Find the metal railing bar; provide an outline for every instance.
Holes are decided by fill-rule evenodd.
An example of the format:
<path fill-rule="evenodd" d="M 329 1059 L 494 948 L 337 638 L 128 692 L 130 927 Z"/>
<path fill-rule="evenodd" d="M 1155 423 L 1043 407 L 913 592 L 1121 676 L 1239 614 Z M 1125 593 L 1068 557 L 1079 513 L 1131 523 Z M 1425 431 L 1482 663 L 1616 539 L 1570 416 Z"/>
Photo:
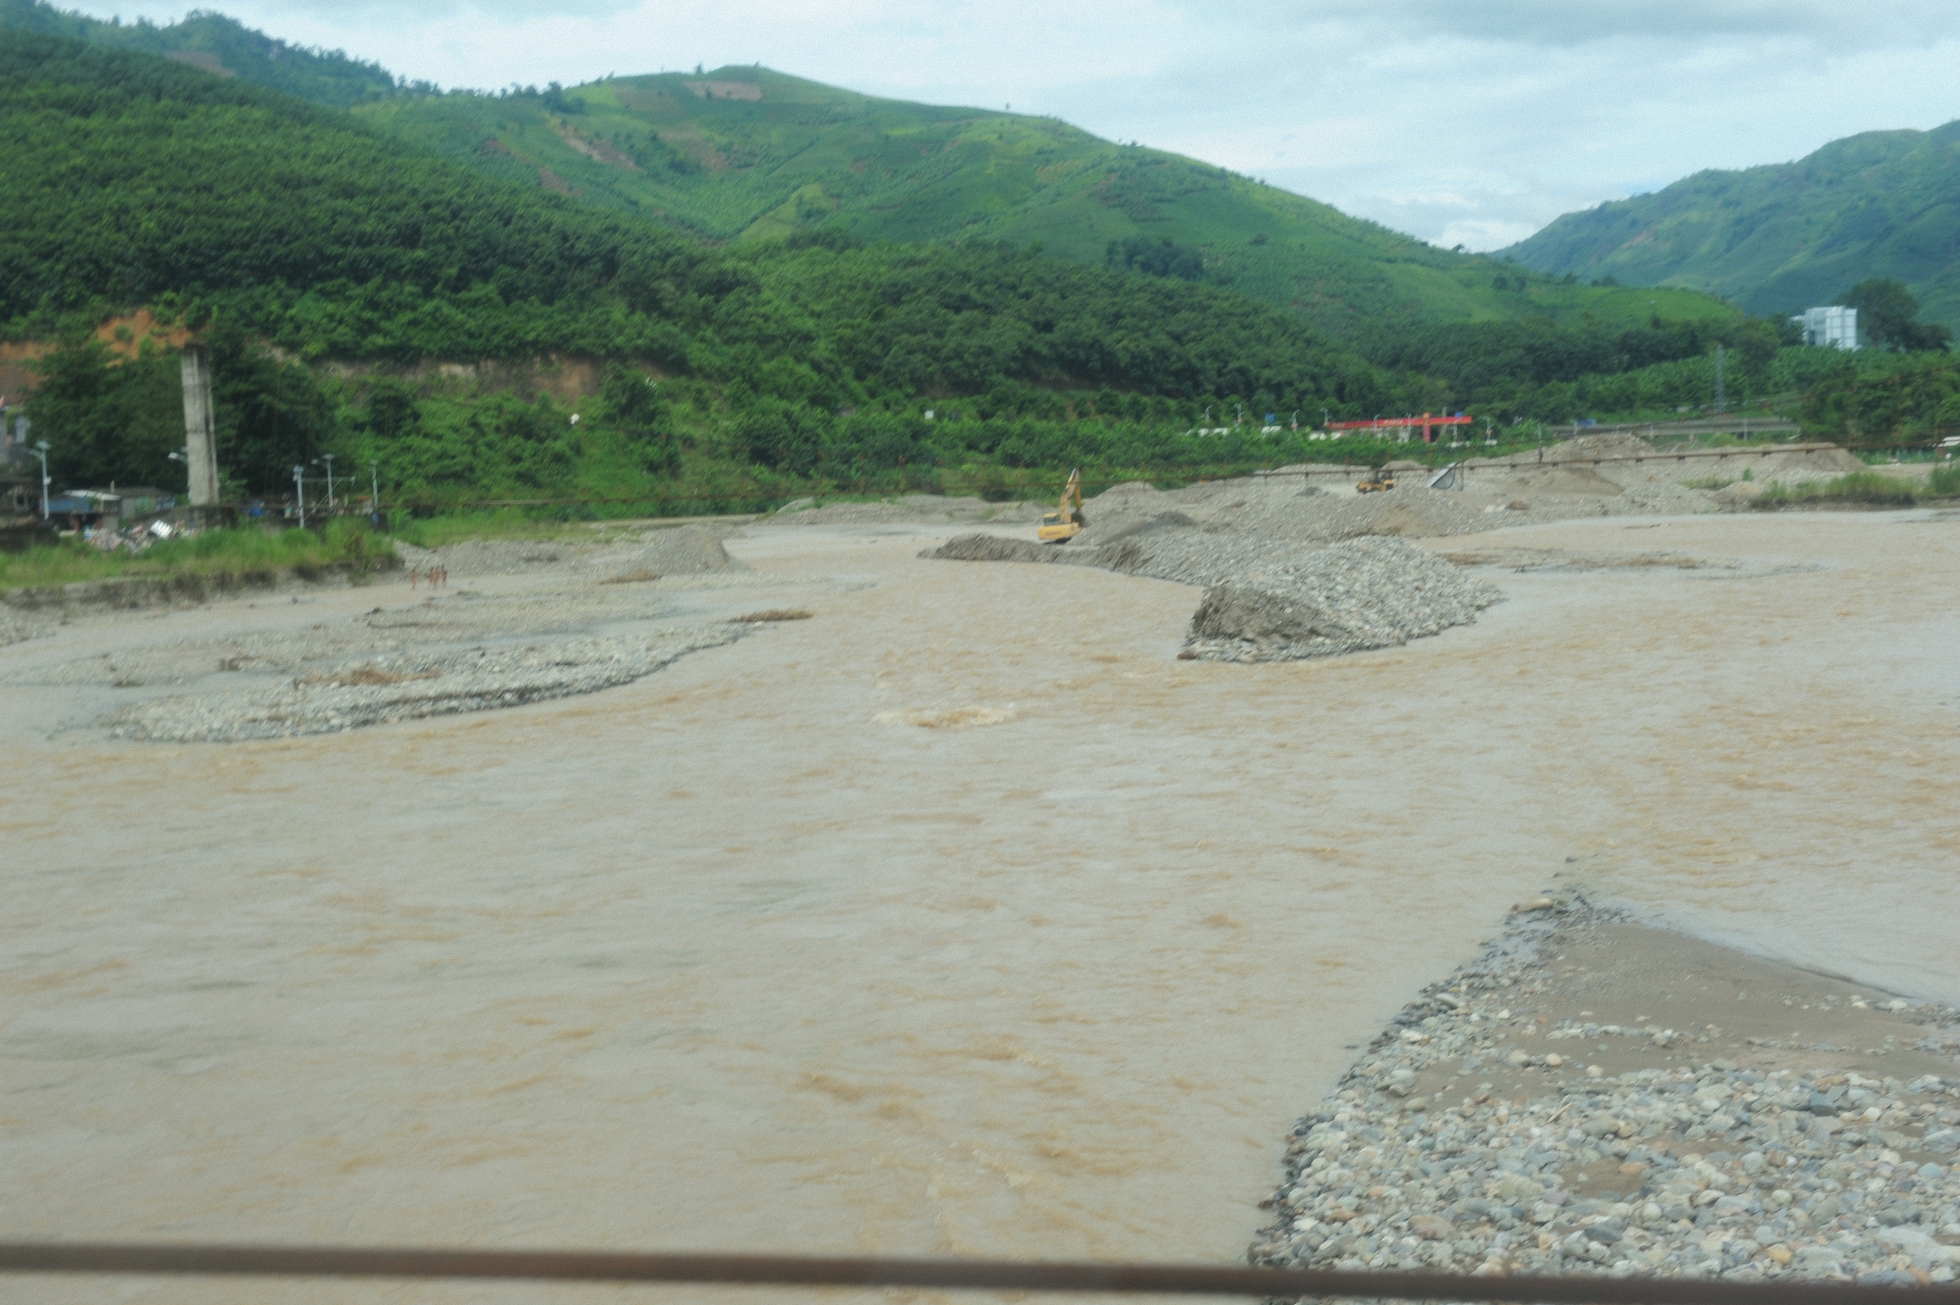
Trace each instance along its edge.
<path fill-rule="evenodd" d="M 1395 1272 L 1359 1272 L 1156 1263 L 1028 1262 L 1003 1260 L 396 1248 L 381 1247 L 40 1242 L 0 1244 L 0 1273 L 36 1273 L 536 1280 L 580 1282 L 920 1288 L 1243 1296 L 1270 1299 L 1319 1297 L 1615 1305 L 1960 1305 L 1960 1283 L 1915 1286 L 1782 1280 L 1747 1282 L 1678 1278 L 1583 1276 L 1475 1276 Z"/>

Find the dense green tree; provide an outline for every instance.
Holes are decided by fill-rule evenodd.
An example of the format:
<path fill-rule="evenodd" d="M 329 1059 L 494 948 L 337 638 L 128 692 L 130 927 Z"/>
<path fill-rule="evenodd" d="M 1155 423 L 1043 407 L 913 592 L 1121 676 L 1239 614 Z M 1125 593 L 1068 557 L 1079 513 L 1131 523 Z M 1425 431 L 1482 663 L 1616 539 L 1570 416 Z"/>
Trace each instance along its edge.
<path fill-rule="evenodd" d="M 1203 277 L 1205 269 L 1204 258 L 1199 250 L 1178 245 L 1168 238 L 1151 239 L 1141 235 L 1121 241 L 1109 240 L 1104 264 L 1108 267 L 1137 271 L 1151 275 L 1196 281 Z M 1255 237 L 1255 244 L 1266 244 L 1265 236 Z"/>
<path fill-rule="evenodd" d="M 48 440 L 52 447 L 50 472 L 59 487 L 106 487 L 111 481 L 170 489 L 182 486 L 186 470 L 168 456 L 182 445 L 184 432 L 177 358 L 153 355 L 125 363 L 84 328 L 70 326 L 51 353 L 38 363 L 39 381 L 29 405 L 36 437 Z"/>
<path fill-rule="evenodd" d="M 600 403 L 605 418 L 622 437 L 633 458 L 650 474 L 670 476 L 680 469 L 680 454 L 677 433 L 660 400 L 656 383 L 651 376 L 623 367 L 611 367 L 602 378 L 599 395 Z"/>
<path fill-rule="evenodd" d="M 1860 329 L 1875 346 L 1899 352 L 1946 351 L 1953 333 L 1946 326 L 1916 321 L 1919 307 L 1916 299 L 1902 282 L 1891 278 L 1866 278 L 1839 297 L 1839 304 L 1857 309 Z"/>

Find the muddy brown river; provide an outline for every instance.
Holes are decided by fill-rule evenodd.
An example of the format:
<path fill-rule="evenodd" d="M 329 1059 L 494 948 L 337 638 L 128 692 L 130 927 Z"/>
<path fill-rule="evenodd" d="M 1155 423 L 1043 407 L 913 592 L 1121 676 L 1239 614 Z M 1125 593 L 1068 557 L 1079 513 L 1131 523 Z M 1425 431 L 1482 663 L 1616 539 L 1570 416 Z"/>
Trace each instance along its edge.
<path fill-rule="evenodd" d="M 1923 513 L 1594 520 L 1433 542 L 1438 549 L 1669 550 L 1737 565 L 1484 571 L 1507 595 L 1476 624 L 1396 650 L 1309 663 L 1245 666 L 1175 661 L 1196 591 L 1093 570 L 920 561 L 929 530 L 759 529 L 729 549 L 763 571 L 876 581 L 814 594 L 815 619 L 777 626 L 622 688 L 527 707 L 278 743 L 147 746 L 46 727 L 65 710 L 58 692 L 10 689 L 0 816 L 6 909 L 0 920 L 0 1237 L 349 1242 L 1234 1260 L 1262 1222 L 1287 1130 L 1415 988 L 1472 955 L 1514 901 L 1552 885 L 1574 885 L 1700 935 L 1917 996 L 1960 999 L 1960 605 L 1960 518 Z M 15 1300 L 587 1300 L 623 1289 L 35 1279 L 8 1284 Z M 288 616 L 236 603 L 194 612 L 81 622 L 55 636 L 78 654 Z M 366 609 L 370 591 L 319 596 L 313 620 Z M 781 1300 L 779 1294 L 637 1290 L 635 1298 Z M 54 647 L 37 640 L 0 650 L 0 670 Z"/>

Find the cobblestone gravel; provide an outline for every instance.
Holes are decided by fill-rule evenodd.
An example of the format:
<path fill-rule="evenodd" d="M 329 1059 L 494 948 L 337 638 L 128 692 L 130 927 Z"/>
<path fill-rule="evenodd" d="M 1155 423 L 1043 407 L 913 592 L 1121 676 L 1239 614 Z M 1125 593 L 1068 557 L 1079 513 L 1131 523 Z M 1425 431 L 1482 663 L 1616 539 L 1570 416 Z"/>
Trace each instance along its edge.
<path fill-rule="evenodd" d="M 1524 1021 L 1509 1008 L 1546 965 L 1540 949 L 1552 934 L 1605 916 L 1580 902 L 1542 899 L 1517 916 L 1482 958 L 1424 991 L 1370 1047 L 1328 1100 L 1294 1129 L 1282 1184 L 1268 1205 L 1277 1216 L 1249 1251 L 1253 1263 L 1344 1269 L 1393 1268 L 1496 1274 L 1589 1272 L 1756 1280 L 1813 1279 L 1905 1284 L 1953 1281 L 1960 1262 L 1960 1072 L 1899 1077 L 1798 1068 L 1747 1068 L 1724 1058 L 1613 1075 L 1588 1060 L 1618 1043 L 1691 1050 L 1710 1039 L 1700 1031 L 1562 1021 L 1542 1035 L 1550 1051 L 1506 1050 Z M 1960 1045 L 1960 1011 L 1895 998 L 1882 1009 L 1919 1027 L 1923 1047 L 1943 1053 Z M 1419 1086 L 1450 1061 L 1453 1074 L 1538 1077 L 1546 1087 L 1517 1097 L 1487 1079 L 1470 1096 L 1424 1097 Z"/>

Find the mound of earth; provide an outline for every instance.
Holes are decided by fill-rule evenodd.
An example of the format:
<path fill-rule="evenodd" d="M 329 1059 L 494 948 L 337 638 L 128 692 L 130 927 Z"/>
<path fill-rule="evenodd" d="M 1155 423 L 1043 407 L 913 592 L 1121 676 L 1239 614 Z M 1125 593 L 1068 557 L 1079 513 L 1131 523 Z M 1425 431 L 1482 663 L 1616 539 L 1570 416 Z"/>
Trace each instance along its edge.
<path fill-rule="evenodd" d="M 1545 448 L 1543 460 L 1547 462 L 1572 462 L 1608 458 L 1639 457 L 1652 456 L 1658 451 L 1642 437 L 1628 432 L 1597 435 L 1587 435 L 1561 441 Z"/>
<path fill-rule="evenodd" d="M 642 543 L 623 547 L 614 547 L 580 559 L 581 569 L 601 571 L 611 578 L 649 578 L 655 576 L 690 574 L 749 569 L 746 564 L 730 557 L 722 542 L 729 532 L 725 529 L 695 524 L 676 528 L 650 531 Z"/>
<path fill-rule="evenodd" d="M 1089 545 L 1106 545 L 1143 531 L 1169 526 L 1193 526 L 1198 523 L 1178 507 L 1177 501 L 1144 481 L 1120 483 L 1085 503 L 1083 515 L 1085 527 L 1077 542 Z"/>
<path fill-rule="evenodd" d="M 1039 504 L 1024 502 L 991 503 L 976 496 L 954 497 L 916 493 L 878 502 L 842 502 L 818 505 L 815 499 L 801 499 L 758 521 L 758 525 L 810 526 L 865 525 L 908 523 L 939 523 L 1026 522 L 1038 520 L 1044 509 Z"/>
<path fill-rule="evenodd" d="M 1534 466 L 1499 475 L 1484 473 L 1465 478 L 1467 482 L 1483 492 L 1504 496 L 1528 496 L 1532 495 L 1616 497 L 1623 493 L 1623 486 L 1590 466 L 1548 462 L 1542 466 Z M 1612 470 L 1623 470 L 1620 465 Z"/>
<path fill-rule="evenodd" d="M 1185 656 L 1238 661 L 1290 660 L 1393 646 L 1470 621 L 1499 597 L 1496 590 L 1433 554 L 1399 540 L 1364 537 L 1306 554 L 1293 563 L 1211 586 L 1193 617 Z"/>
<path fill-rule="evenodd" d="M 921 557 L 950 560 L 990 562 L 1021 562 L 1042 563 L 1054 561 L 1057 555 L 1055 547 L 1031 541 L 984 534 L 973 534 L 954 538 L 936 549 L 927 549 Z"/>

